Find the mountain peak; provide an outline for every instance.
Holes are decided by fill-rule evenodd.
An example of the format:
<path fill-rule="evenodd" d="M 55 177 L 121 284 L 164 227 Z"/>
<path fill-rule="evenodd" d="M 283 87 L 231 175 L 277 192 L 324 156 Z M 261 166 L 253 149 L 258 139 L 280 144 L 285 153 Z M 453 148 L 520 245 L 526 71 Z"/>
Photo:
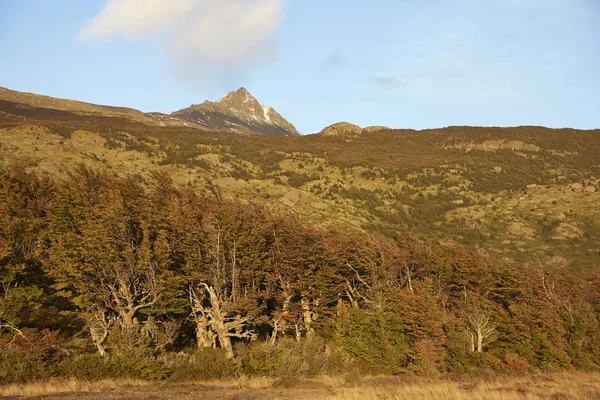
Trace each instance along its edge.
<path fill-rule="evenodd" d="M 248 103 L 254 103 L 254 102 L 258 103 L 256 99 L 252 96 L 248 90 L 241 86 L 237 91 L 233 92 L 228 92 L 215 103 L 219 104 L 225 102 L 232 102 L 241 103 L 239 102 Z"/>
<path fill-rule="evenodd" d="M 228 92 L 216 102 L 206 102 L 172 114 L 177 117 L 208 128 L 238 132 L 280 136 L 294 136 L 299 134 L 293 125 L 287 121 L 271 107 L 262 105 L 246 88 L 241 87 L 234 92 Z"/>

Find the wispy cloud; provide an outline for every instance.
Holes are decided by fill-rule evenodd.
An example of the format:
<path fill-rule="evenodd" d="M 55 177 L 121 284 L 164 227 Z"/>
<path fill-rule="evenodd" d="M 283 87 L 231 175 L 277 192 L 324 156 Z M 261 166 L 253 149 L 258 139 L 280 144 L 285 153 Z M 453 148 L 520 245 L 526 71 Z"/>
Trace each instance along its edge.
<path fill-rule="evenodd" d="M 388 76 L 377 76 L 369 78 L 369 82 L 374 85 L 381 88 L 391 90 L 397 89 L 403 86 L 404 82 L 394 77 Z"/>
<path fill-rule="evenodd" d="M 343 53 L 339 50 L 334 50 L 323 59 L 321 61 L 319 70 L 322 72 L 325 72 L 338 69 L 343 67 L 347 65 L 347 61 Z"/>
<path fill-rule="evenodd" d="M 100 40 L 109 37 L 123 37 L 135 40 L 145 40 L 160 47 L 169 57 L 178 76 L 189 82 L 195 83 L 210 78 L 221 78 L 242 73 L 273 56 L 275 51 L 274 31 L 283 19 L 282 0 L 107 0 L 101 11 L 83 26 L 77 37 L 80 41 Z"/>

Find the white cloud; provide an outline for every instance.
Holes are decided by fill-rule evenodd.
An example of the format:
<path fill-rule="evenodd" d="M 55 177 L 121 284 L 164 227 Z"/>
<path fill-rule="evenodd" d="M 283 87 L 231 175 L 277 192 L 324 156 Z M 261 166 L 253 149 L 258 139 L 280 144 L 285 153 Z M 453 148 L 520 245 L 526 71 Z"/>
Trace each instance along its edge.
<path fill-rule="evenodd" d="M 77 35 L 80 41 L 100 40 L 114 35 L 136 40 L 147 40 L 158 45 L 173 62 L 173 67 L 180 77 L 188 79 L 206 79 L 216 73 L 224 77 L 238 74 L 274 55 L 274 31 L 282 20 L 282 0 L 108 0 L 100 12 L 86 23 Z"/>

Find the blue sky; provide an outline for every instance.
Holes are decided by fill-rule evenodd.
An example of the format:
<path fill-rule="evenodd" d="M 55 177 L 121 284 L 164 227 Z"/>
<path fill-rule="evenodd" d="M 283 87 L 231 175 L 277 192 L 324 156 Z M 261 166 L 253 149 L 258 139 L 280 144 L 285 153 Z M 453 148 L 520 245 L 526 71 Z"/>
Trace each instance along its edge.
<path fill-rule="evenodd" d="M 265 105 L 272 105 L 303 133 L 314 133 L 333 122 L 348 121 L 362 126 L 375 125 L 416 129 L 458 125 L 508 126 L 523 125 L 543 125 L 553 127 L 600 128 L 600 0 L 382 0 L 378 1 L 320 0 L 0 0 L 0 87 L 104 104 L 128 106 L 146 111 L 169 112 L 222 95 L 243 85 Z"/>

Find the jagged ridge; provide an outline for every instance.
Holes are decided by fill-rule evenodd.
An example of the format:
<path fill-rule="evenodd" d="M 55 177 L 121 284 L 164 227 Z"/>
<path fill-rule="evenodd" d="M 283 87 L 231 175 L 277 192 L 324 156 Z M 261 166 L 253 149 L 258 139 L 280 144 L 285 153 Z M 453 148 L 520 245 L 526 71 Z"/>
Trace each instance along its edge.
<path fill-rule="evenodd" d="M 243 133 L 256 133 L 271 136 L 295 136 L 299 134 L 295 127 L 272 108 L 261 104 L 243 87 L 234 92 L 229 92 L 216 102 L 205 101 L 201 104 L 193 105 L 188 108 L 174 112 L 171 116 L 211 129 L 226 130 Z"/>

